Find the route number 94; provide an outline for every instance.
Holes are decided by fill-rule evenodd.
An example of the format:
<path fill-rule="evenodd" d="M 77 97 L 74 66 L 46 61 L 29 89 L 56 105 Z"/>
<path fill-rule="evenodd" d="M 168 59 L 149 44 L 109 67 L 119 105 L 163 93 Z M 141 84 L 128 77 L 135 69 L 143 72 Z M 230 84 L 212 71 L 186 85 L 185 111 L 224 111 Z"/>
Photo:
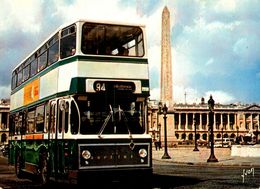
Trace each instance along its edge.
<path fill-rule="evenodd" d="M 106 86 L 104 82 L 95 82 L 94 85 L 94 90 L 98 92 L 102 91 L 106 91 Z"/>

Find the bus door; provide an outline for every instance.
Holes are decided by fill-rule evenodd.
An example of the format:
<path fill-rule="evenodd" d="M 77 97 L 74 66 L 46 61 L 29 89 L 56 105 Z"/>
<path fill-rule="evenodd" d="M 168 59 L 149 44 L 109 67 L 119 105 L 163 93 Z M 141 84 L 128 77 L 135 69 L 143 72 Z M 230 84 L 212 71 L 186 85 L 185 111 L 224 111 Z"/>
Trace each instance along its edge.
<path fill-rule="evenodd" d="M 55 151 L 56 149 L 55 156 L 55 164 L 56 168 L 55 169 L 57 174 L 61 175 L 65 174 L 65 151 L 64 153 L 65 145 L 66 141 L 64 140 L 64 136 L 67 131 L 68 133 L 69 105 L 69 100 L 67 99 L 61 99 L 57 101 L 57 124 L 57 128 L 55 134 L 55 147 L 56 145 Z"/>
<path fill-rule="evenodd" d="M 56 128 L 56 123 L 57 101 L 55 100 L 50 102 L 49 119 L 49 131 L 48 135 L 49 141 L 49 145 L 50 161 L 52 169 L 51 170 L 52 173 L 55 173 L 55 164 L 56 162 L 54 161 L 55 159 L 56 146 L 56 142 L 55 138 L 56 134 L 55 134 L 57 129 Z"/>
<path fill-rule="evenodd" d="M 64 170 L 65 165 L 64 154 L 64 135 L 68 130 L 68 114 L 69 104 L 68 100 L 61 99 L 57 99 L 59 100 L 51 101 L 50 106 L 50 120 L 49 139 L 51 142 L 50 148 L 52 171 L 56 177 L 65 173 L 65 168 Z"/>
<path fill-rule="evenodd" d="M 55 101 L 51 101 L 50 104 L 50 109 L 49 124 L 49 139 L 51 140 L 55 139 L 56 122 L 56 106 L 57 102 Z"/>

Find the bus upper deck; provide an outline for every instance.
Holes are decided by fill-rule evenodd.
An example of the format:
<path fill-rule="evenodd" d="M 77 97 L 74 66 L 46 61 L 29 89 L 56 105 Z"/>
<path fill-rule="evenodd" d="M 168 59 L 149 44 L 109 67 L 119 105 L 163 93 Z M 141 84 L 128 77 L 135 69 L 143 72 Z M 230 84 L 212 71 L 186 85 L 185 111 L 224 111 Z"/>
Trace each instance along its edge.
<path fill-rule="evenodd" d="M 12 88 L 11 99 L 11 111 L 23 106 L 45 98 L 63 93 L 88 92 L 94 92 L 98 90 L 104 90 L 105 84 L 114 79 L 121 80 L 121 82 L 132 82 L 135 86 L 134 94 L 143 94 L 147 95 L 149 93 L 148 68 L 148 63 L 146 49 L 146 44 L 144 32 L 144 27 L 125 25 L 121 25 L 100 23 L 83 21 L 81 20 L 58 30 L 46 40 L 20 64 L 13 70 L 11 88 Z M 102 77 L 103 82 L 98 82 L 96 78 L 101 79 Z"/>

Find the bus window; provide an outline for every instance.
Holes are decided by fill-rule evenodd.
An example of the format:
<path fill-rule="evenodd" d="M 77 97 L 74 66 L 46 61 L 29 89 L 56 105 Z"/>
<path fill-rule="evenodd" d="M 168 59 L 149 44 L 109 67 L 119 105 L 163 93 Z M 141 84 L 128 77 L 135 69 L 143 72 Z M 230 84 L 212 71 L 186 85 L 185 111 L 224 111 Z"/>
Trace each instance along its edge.
<path fill-rule="evenodd" d="M 28 65 L 24 67 L 23 72 L 23 81 L 26 81 L 30 76 L 30 65 Z"/>
<path fill-rule="evenodd" d="M 73 134 L 77 134 L 79 129 L 79 117 L 77 107 L 74 101 L 72 101 L 71 104 L 71 112 L 70 117 L 71 133 Z"/>
<path fill-rule="evenodd" d="M 66 126 L 68 123 L 68 106 L 69 108 L 68 102 L 67 102 L 64 100 L 60 100 L 59 103 L 59 110 L 58 114 L 59 112 L 58 118 L 59 116 L 58 129 L 59 133 L 61 133 L 66 129 L 64 128 L 68 126 Z M 65 132 L 67 132 L 68 128 L 67 128 Z"/>
<path fill-rule="evenodd" d="M 75 54 L 76 50 L 76 28 L 74 24 L 73 26 L 71 26 L 62 30 L 61 34 L 60 49 L 60 58 L 62 59 L 67 57 L 72 56 Z"/>
<path fill-rule="evenodd" d="M 47 102 L 45 105 L 45 111 L 44 109 L 45 114 L 44 118 L 45 116 L 44 123 L 45 121 L 44 128 L 44 132 L 49 131 L 49 127 L 50 113 L 50 103 Z"/>
<path fill-rule="evenodd" d="M 90 117 L 90 103 L 91 105 L 90 101 L 84 101 L 80 102 L 82 101 L 79 102 L 80 108 L 81 119 L 80 132 L 81 134 L 85 134 L 90 133 L 91 135 L 91 128 L 94 128 L 91 126 Z"/>
<path fill-rule="evenodd" d="M 56 103 L 53 102 L 53 104 L 51 104 L 50 109 L 50 131 L 51 133 L 55 133 L 56 129 Z"/>
<path fill-rule="evenodd" d="M 21 135 L 19 134 L 21 134 L 22 122 L 22 114 L 21 116 L 18 112 L 15 117 L 15 134 Z"/>
<path fill-rule="evenodd" d="M 48 57 L 48 65 L 50 65 L 55 62 L 58 61 L 59 55 L 59 45 L 58 34 L 56 34 L 49 42 Z"/>
<path fill-rule="evenodd" d="M 106 99 L 101 96 L 95 99 L 88 96 L 88 100 L 77 99 L 77 103 L 79 107 L 81 120 L 80 131 L 81 134 L 98 134 L 101 130 L 103 134 L 129 134 L 129 132 L 133 134 L 141 134 L 145 132 L 144 116 L 143 111 L 145 111 L 143 104 L 143 102 L 131 101 L 130 98 L 124 97 L 126 98 L 118 98 L 119 101 L 115 102 L 108 103 L 107 101 L 109 98 Z"/>
<path fill-rule="evenodd" d="M 35 110 L 30 110 L 27 115 L 27 132 L 29 133 L 33 133 L 35 130 Z"/>
<path fill-rule="evenodd" d="M 18 70 L 18 82 L 17 80 L 18 84 L 19 86 L 22 82 L 23 78 L 22 66 L 20 66 Z"/>
<path fill-rule="evenodd" d="M 138 55 L 136 56 L 143 56 L 144 54 L 144 48 L 143 39 L 143 35 L 141 32 L 137 39 L 137 51 Z"/>
<path fill-rule="evenodd" d="M 47 65 L 47 51 L 46 51 L 40 55 L 38 59 L 38 71 L 40 71 L 44 69 Z"/>
<path fill-rule="evenodd" d="M 42 106 L 38 106 L 36 109 L 36 116 L 35 114 L 36 118 L 36 132 L 43 132 L 44 130 L 44 105 L 40 105 Z"/>
<path fill-rule="evenodd" d="M 17 74 L 15 70 L 12 75 L 12 89 L 14 89 L 17 85 Z"/>
<path fill-rule="evenodd" d="M 66 102 L 65 116 L 65 133 L 69 132 L 68 131 L 68 127 L 69 113 L 69 107 L 68 109 L 69 105 L 69 102 Z"/>
<path fill-rule="evenodd" d="M 48 64 L 49 65 L 50 65 L 55 62 L 58 61 L 59 55 L 59 44 L 57 41 L 54 45 L 49 48 Z"/>
<path fill-rule="evenodd" d="M 140 57 L 144 56 L 144 47 L 143 36 L 141 28 L 133 26 L 127 26 L 111 25 L 92 23 L 85 23 L 82 28 L 82 32 L 81 49 L 84 54 L 112 55 L 127 56 Z"/>
<path fill-rule="evenodd" d="M 33 76 L 37 73 L 37 67 L 38 67 L 37 63 L 37 59 L 35 58 L 31 63 L 31 67 L 30 74 L 31 78 Z"/>

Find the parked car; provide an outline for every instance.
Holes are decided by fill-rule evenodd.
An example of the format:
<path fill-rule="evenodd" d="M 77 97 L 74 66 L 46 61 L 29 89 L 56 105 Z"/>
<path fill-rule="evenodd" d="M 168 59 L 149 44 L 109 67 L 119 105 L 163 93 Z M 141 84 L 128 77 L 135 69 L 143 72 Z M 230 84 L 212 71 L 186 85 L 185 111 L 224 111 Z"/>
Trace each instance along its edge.
<path fill-rule="evenodd" d="M 6 144 L 0 144 L 0 150 L 1 152 L 3 148 L 4 150 L 5 145 Z"/>
<path fill-rule="evenodd" d="M 231 147 L 232 143 L 232 140 L 229 138 L 223 138 L 223 140 L 222 142 L 222 138 L 217 138 L 216 140 L 215 138 L 214 147 Z"/>
<path fill-rule="evenodd" d="M 197 142 L 199 146 L 207 146 L 208 145 L 208 141 L 207 140 L 199 139 L 198 138 Z"/>
<path fill-rule="evenodd" d="M 2 145 L 0 146 L 0 150 L 3 155 L 4 156 L 8 156 L 9 149 L 9 145 L 7 144 Z"/>

